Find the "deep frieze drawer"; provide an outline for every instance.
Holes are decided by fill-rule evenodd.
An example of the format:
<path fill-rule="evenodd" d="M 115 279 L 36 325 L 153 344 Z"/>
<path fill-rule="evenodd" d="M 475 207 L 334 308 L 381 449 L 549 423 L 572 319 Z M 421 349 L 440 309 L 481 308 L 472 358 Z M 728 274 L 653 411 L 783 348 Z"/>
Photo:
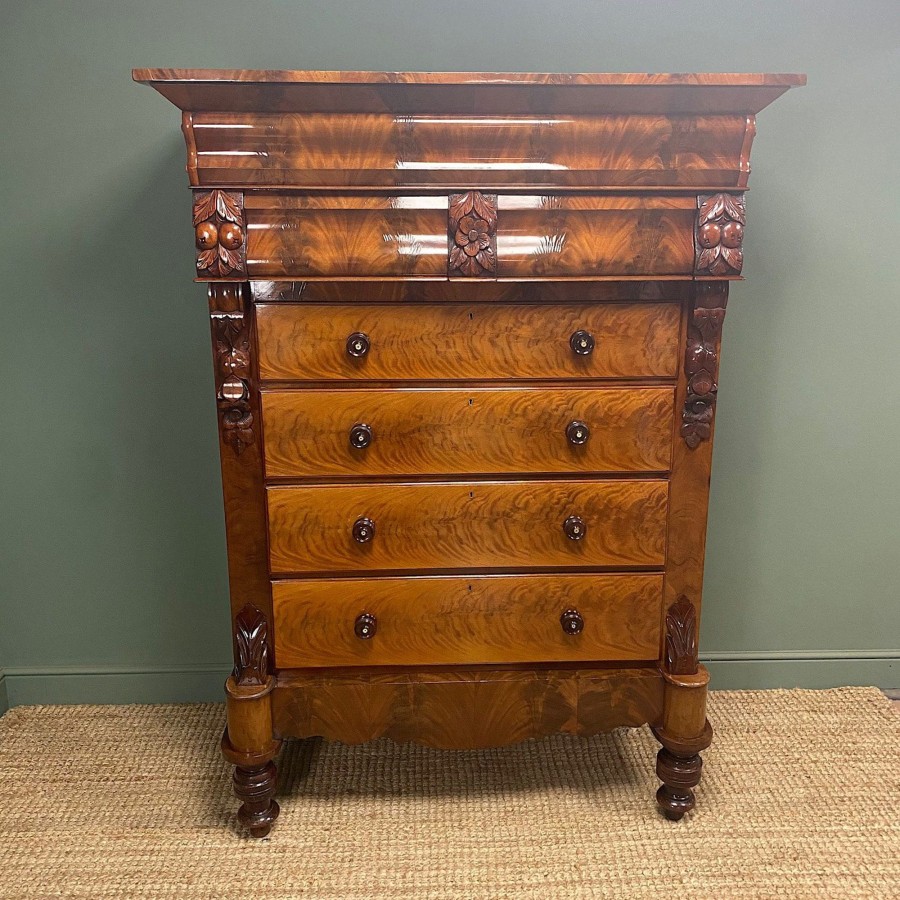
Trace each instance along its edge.
<path fill-rule="evenodd" d="M 664 564 L 668 486 L 663 480 L 620 480 L 612 481 L 542 481 L 293 486 L 267 488 L 271 571 L 285 573 L 429 569 L 630 567 L 660 567 Z"/>
<path fill-rule="evenodd" d="M 674 377 L 678 374 L 680 306 L 674 303 L 622 303 L 594 304 L 574 302 L 566 305 L 497 303 L 373 304 L 260 303 L 256 311 L 259 340 L 259 368 L 261 380 L 416 380 Z"/>
<path fill-rule="evenodd" d="M 245 195 L 247 230 L 247 270 L 249 277 L 263 279 L 352 278 L 356 277 L 433 278 L 460 277 L 538 278 L 693 277 L 695 257 L 694 231 L 697 214 L 697 196 L 591 195 L 515 195 L 487 196 L 486 202 L 453 218 L 449 196 L 378 196 L 359 194 L 323 195 L 257 193 Z"/>
<path fill-rule="evenodd" d="M 659 653 L 663 577 L 653 574 L 611 574 L 607 575 L 538 575 L 309 580 L 295 580 L 273 583 L 276 663 L 279 667 L 466 664 L 607 660 L 650 660 Z"/>
<path fill-rule="evenodd" d="M 674 397 L 674 387 L 635 388 L 447 388 L 387 390 L 333 390 L 269 391 L 262 394 L 266 469 L 268 477 L 330 476 L 349 477 L 535 472 L 560 473 L 666 472 L 670 467 Z"/>

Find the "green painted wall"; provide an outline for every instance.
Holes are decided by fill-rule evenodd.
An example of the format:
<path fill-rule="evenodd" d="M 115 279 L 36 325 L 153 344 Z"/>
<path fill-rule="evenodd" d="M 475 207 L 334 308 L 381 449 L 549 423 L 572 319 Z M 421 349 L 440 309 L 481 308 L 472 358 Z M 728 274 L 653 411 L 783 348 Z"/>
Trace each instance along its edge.
<path fill-rule="evenodd" d="M 131 66 L 612 71 L 806 71 L 811 82 L 761 113 L 749 202 L 747 283 L 734 287 L 725 332 L 708 554 L 704 643 L 718 686 L 871 682 L 898 687 L 900 520 L 900 352 L 898 213 L 900 6 L 895 2 L 563 2 L 289 2 L 220 0 L 205 5 L 163 0 L 71 2 L 5 2 L 0 17 L 0 119 L 2 126 L 0 254 L 4 338 L 0 547 L 0 658 L 10 702 L 216 698 L 229 658 L 224 545 L 204 292 L 192 278 L 189 200 L 177 111 L 148 89 L 130 83 Z"/>

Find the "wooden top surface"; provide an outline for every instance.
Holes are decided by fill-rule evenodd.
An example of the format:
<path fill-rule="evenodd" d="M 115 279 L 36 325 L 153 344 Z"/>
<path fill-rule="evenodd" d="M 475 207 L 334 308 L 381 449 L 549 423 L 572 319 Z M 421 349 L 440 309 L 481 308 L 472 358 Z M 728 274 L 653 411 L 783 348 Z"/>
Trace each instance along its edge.
<path fill-rule="evenodd" d="M 791 87 L 806 84 L 805 74 L 730 73 L 656 74 L 640 73 L 559 73 L 359 72 L 256 70 L 170 69 L 134 68 L 133 80 L 150 85 L 183 110 L 389 112 L 463 112 L 473 114 L 514 114 L 523 112 L 618 113 L 756 113 Z"/>

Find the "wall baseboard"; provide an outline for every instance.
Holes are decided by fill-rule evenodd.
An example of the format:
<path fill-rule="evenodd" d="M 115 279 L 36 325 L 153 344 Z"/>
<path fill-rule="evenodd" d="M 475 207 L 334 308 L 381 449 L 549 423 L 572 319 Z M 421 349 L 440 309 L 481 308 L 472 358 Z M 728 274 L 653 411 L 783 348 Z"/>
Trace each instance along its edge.
<path fill-rule="evenodd" d="M 223 687 L 231 665 L 224 663 L 220 665 L 145 668 L 137 667 L 94 667 L 8 668 L 0 671 L 0 714 L 18 705 L 219 702 L 224 698 Z M 900 650 L 868 650 L 864 651 L 790 651 L 712 652 L 701 655 L 711 674 L 711 687 L 716 689 L 823 688 L 850 685 L 874 685 L 888 690 L 900 686 Z"/>

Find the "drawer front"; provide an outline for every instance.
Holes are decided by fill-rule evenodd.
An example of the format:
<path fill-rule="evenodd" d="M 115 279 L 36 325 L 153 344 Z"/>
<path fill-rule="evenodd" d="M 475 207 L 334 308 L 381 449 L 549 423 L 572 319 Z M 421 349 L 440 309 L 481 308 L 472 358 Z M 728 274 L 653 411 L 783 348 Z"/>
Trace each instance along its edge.
<path fill-rule="evenodd" d="M 287 668 L 325 666 L 463 664 L 607 660 L 650 660 L 659 657 L 662 576 L 642 574 L 610 575 L 542 575 L 352 579 L 287 581 L 273 583 L 276 666 Z M 569 615 L 565 631 L 560 617 L 572 609 L 579 618 Z"/>
<path fill-rule="evenodd" d="M 384 305 L 261 304 L 257 307 L 260 377 L 264 380 L 314 380 L 343 379 L 378 380 L 433 380 L 590 377 L 601 378 L 670 377 L 677 376 L 680 308 L 675 303 L 572 304 L 568 306 L 446 303 L 439 305 L 388 304 Z M 577 340 L 578 354 L 570 343 L 573 333 L 587 331 L 594 345 L 589 353 Z M 348 339 L 359 332 L 367 337 L 360 356 L 348 353 Z"/>
<path fill-rule="evenodd" d="M 674 406 L 674 388 L 545 389 L 539 388 L 291 391 L 263 393 L 266 472 L 268 476 L 363 476 L 533 472 L 537 473 L 664 472 L 670 467 Z"/>
<path fill-rule="evenodd" d="M 663 481 L 622 480 L 601 482 L 567 481 L 490 482 L 296 487 L 271 487 L 267 490 L 271 568 L 273 573 L 510 567 L 662 567 L 664 560 L 668 485 Z"/>

